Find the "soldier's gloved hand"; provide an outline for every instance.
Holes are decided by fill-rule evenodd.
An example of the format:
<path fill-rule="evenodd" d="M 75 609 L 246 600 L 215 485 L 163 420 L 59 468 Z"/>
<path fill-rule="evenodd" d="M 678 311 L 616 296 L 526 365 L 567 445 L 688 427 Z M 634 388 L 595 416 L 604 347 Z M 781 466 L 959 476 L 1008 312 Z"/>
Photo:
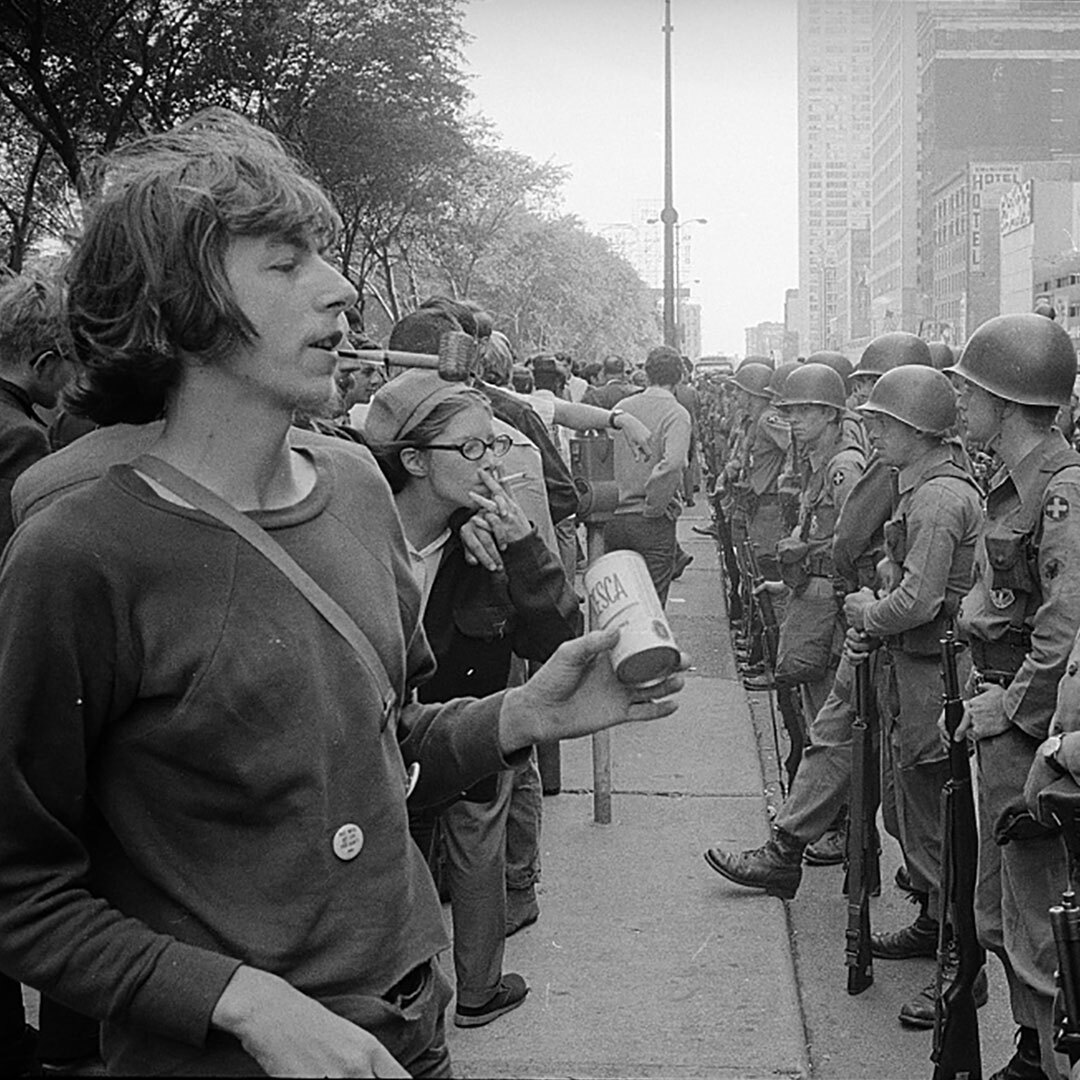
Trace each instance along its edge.
<path fill-rule="evenodd" d="M 844 616 L 848 626 L 860 631 L 864 630 L 864 614 L 866 609 L 875 602 L 875 596 L 872 590 L 864 586 L 856 592 L 850 593 L 844 598 Z"/>

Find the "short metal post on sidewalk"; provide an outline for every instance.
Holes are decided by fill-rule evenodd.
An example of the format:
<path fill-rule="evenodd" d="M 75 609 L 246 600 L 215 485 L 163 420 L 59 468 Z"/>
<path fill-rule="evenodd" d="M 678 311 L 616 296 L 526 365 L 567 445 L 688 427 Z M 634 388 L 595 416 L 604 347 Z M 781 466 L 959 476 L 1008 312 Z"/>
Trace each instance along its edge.
<path fill-rule="evenodd" d="M 611 746 L 610 731 L 606 729 L 592 736 L 593 779 L 594 783 L 594 822 L 601 824 L 611 824 L 611 811 L 612 787 L 611 782 Z M 604 554 L 603 525 L 589 521 L 586 526 L 587 556 L 589 564 Z"/>

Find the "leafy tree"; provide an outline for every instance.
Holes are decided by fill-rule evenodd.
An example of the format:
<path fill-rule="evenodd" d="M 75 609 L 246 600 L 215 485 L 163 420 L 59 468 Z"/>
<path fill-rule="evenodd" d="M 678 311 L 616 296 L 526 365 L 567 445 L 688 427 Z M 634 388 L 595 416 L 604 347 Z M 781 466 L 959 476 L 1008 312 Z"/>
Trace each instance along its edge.
<path fill-rule="evenodd" d="M 581 357 L 598 358 L 611 351 L 629 356 L 639 354 L 660 340 L 654 297 L 629 262 L 613 252 L 606 240 L 587 231 L 575 216 L 564 216 L 548 219 L 527 213 L 519 219 L 517 233 L 499 261 L 497 273 L 477 287 L 474 297 L 494 314 L 496 326 L 505 330 L 523 353 L 545 350 L 567 350 Z"/>

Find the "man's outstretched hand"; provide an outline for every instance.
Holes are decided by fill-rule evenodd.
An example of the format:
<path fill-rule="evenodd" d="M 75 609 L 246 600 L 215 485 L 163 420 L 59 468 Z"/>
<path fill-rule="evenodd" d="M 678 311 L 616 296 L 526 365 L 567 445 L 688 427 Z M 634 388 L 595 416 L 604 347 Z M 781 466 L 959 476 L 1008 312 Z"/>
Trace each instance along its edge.
<path fill-rule="evenodd" d="M 674 674 L 658 685 L 643 689 L 626 686 L 617 679 L 610 660 L 610 650 L 618 640 L 618 630 L 592 632 L 563 644 L 527 683 L 506 692 L 500 716 L 500 739 L 504 753 L 510 753 L 527 745 L 590 734 L 625 722 L 654 720 L 671 714 L 679 707 L 670 697 L 682 689 L 684 680 L 681 674 Z"/>

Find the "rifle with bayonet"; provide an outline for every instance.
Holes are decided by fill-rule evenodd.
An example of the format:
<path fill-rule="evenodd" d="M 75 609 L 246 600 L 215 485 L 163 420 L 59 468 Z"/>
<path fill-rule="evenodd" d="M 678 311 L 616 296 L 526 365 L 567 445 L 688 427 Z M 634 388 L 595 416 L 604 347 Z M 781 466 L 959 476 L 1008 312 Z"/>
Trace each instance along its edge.
<path fill-rule="evenodd" d="M 845 890 L 848 900 L 845 960 L 847 968 L 847 992 L 851 995 L 860 994 L 873 984 L 873 965 L 871 949 L 870 897 L 881 886 L 875 822 L 878 799 L 876 757 L 874 749 L 874 720 L 876 715 L 871 674 L 872 653 L 868 655 L 854 666 L 855 717 L 852 723 L 852 765 L 850 787 L 848 839 L 848 862 Z"/>
<path fill-rule="evenodd" d="M 785 797 L 794 778 L 805 747 L 806 737 L 801 705 L 797 695 L 797 687 L 777 680 L 775 676 L 779 637 L 779 626 L 772 597 L 764 586 L 766 581 L 760 570 L 752 543 L 748 539 L 743 542 L 744 561 L 750 577 L 750 595 L 755 606 L 762 635 L 762 650 L 769 673 L 772 686 L 771 694 L 775 692 L 776 703 L 788 736 L 789 752 L 783 764 L 787 782 L 781 776 L 781 786 Z"/>
<path fill-rule="evenodd" d="M 977 870 L 978 837 L 967 742 L 953 739 L 964 713 L 956 661 L 961 646 L 951 629 L 941 641 L 941 657 L 944 686 L 944 719 L 949 741 L 949 778 L 942 791 L 943 834 L 941 895 L 943 912 L 939 922 L 937 988 L 932 1060 L 935 1064 L 933 1080 L 981 1080 L 982 1073 L 977 1011 L 974 991 L 975 981 L 985 961 L 985 953 L 976 936 L 974 905 Z M 949 987 L 943 987 L 944 970 L 949 947 L 957 950 L 957 974 Z M 950 946 L 947 936 L 950 928 L 954 945 Z"/>

